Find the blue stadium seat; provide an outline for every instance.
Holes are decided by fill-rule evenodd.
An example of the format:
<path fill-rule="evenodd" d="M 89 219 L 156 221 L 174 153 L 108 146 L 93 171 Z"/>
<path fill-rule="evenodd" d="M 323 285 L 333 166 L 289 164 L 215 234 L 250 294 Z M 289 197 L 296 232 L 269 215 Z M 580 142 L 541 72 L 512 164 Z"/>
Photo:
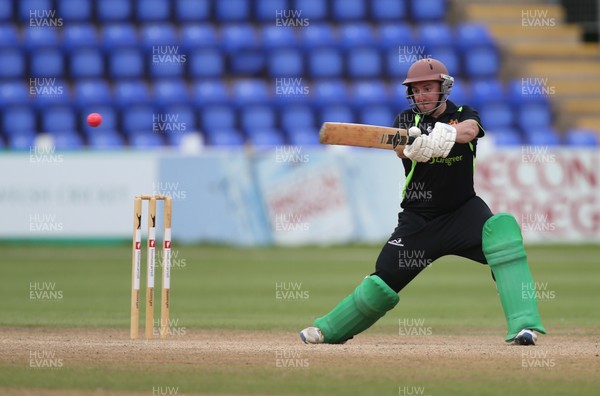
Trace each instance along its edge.
<path fill-rule="evenodd" d="M 248 132 L 247 136 L 250 144 L 255 147 L 266 147 L 281 146 L 285 144 L 284 136 L 280 131 L 274 128 L 265 128 L 263 129 L 253 129 L 246 131 Z"/>
<path fill-rule="evenodd" d="M 171 115 L 174 124 L 173 131 L 170 135 L 177 134 L 182 135 L 187 132 L 196 131 L 198 128 L 198 123 L 196 119 L 196 112 L 193 107 L 189 105 L 184 103 L 174 104 L 165 106 L 161 108 L 161 112 Z M 181 130 L 177 131 L 176 128 L 179 126 Z"/>
<path fill-rule="evenodd" d="M 432 47 L 428 54 L 432 56 L 431 57 L 440 61 L 446 66 L 448 70 L 450 75 L 456 78 L 462 75 L 461 71 L 460 56 L 459 52 L 450 46 L 444 46 L 440 47 Z"/>
<path fill-rule="evenodd" d="M 370 47 L 363 47 L 361 48 L 352 49 L 347 52 L 347 71 L 350 78 L 372 78 L 379 77 L 383 69 L 380 55 L 378 49 Z"/>
<path fill-rule="evenodd" d="M 254 13 L 255 19 L 261 22 L 271 22 L 276 21 L 276 18 L 284 17 L 284 14 L 278 14 L 285 10 L 286 14 L 290 10 L 290 6 L 288 0 L 264 0 L 256 2 Z"/>
<path fill-rule="evenodd" d="M 116 109 L 111 105 L 107 103 L 102 103 L 100 104 L 89 104 L 81 107 L 79 114 L 79 119 L 83 127 L 84 134 L 89 138 L 91 135 L 103 133 L 107 131 L 114 131 L 118 130 L 118 117 Z M 87 122 L 87 116 L 92 113 L 99 113 L 102 117 L 102 122 L 100 126 L 96 127 L 91 127 Z"/>
<path fill-rule="evenodd" d="M 209 131 L 207 131 L 207 140 L 210 145 L 224 147 L 239 147 L 245 144 L 244 138 L 241 133 L 241 132 L 233 128 L 220 128 L 220 129 Z"/>
<path fill-rule="evenodd" d="M 214 26 L 210 24 L 188 24 L 180 28 L 180 41 L 183 51 L 187 53 L 200 48 L 214 48 L 220 45 L 219 37 Z"/>
<path fill-rule="evenodd" d="M 29 91 L 30 87 L 29 83 L 25 81 L 19 80 L 9 80 L 0 84 L 0 108 L 13 104 L 28 104 L 31 100 L 31 96 Z"/>
<path fill-rule="evenodd" d="M 519 133 L 515 129 L 509 128 L 499 128 L 492 130 L 486 129 L 486 137 L 493 139 L 495 145 L 500 146 L 518 146 L 522 144 L 522 139 Z"/>
<path fill-rule="evenodd" d="M 269 76 L 277 78 L 301 76 L 304 74 L 304 67 L 302 54 L 299 49 L 290 48 L 285 49 L 280 49 L 271 51 L 268 56 L 268 66 Z"/>
<path fill-rule="evenodd" d="M 259 40 L 255 28 L 251 25 L 247 23 L 241 23 L 239 24 L 226 24 L 221 29 L 222 47 L 228 54 L 230 72 L 234 74 L 247 75 L 252 75 L 262 72 L 265 62 L 265 55 L 258 44 Z"/>
<path fill-rule="evenodd" d="M 527 130 L 525 134 L 526 143 L 533 146 L 556 146 L 560 145 L 560 140 L 557 132 L 552 128 L 544 128 L 542 129 L 537 129 Z"/>
<path fill-rule="evenodd" d="M 8 135 L 13 135 L 22 131 L 36 131 L 36 112 L 29 106 L 18 105 L 16 106 L 11 106 L 3 108 L 2 125 L 2 131 Z"/>
<path fill-rule="evenodd" d="M 464 69 L 466 77 L 477 79 L 478 78 L 486 78 L 495 77 L 499 74 L 500 59 L 496 50 L 490 47 L 484 46 L 471 48 L 470 47 L 469 51 L 463 52 L 464 60 Z"/>
<path fill-rule="evenodd" d="M 12 135 L 8 137 L 8 142 L 7 146 L 12 150 L 30 150 L 31 147 L 35 145 L 35 141 L 36 135 L 35 131 L 22 131 L 17 134 Z"/>
<path fill-rule="evenodd" d="M 254 49 L 243 49 L 236 52 L 228 54 L 229 66 L 229 72 L 235 75 L 251 77 L 264 72 L 266 61 L 266 54 L 258 48 Z"/>
<path fill-rule="evenodd" d="M 16 46 L 21 44 L 22 40 L 20 35 L 17 29 L 14 25 L 6 23 L 2 23 L 4 24 L 0 24 L 0 47 L 4 47 L 8 46 L 11 47 Z"/>
<path fill-rule="evenodd" d="M 399 53 L 399 48 L 390 48 L 384 52 L 384 56 L 385 68 L 386 75 L 390 77 L 405 80 L 408 70 L 414 61 L 414 56 L 403 53 Z"/>
<path fill-rule="evenodd" d="M 261 44 L 263 48 L 267 50 L 283 48 L 292 48 L 297 46 L 298 42 L 294 28 L 284 28 L 273 25 L 263 25 L 261 31 Z"/>
<path fill-rule="evenodd" d="M 174 104 L 189 103 L 189 95 L 187 85 L 184 80 L 176 79 L 168 79 L 166 80 L 156 80 L 153 85 L 154 98 L 157 105 L 162 106 L 169 104 Z"/>
<path fill-rule="evenodd" d="M 189 64 L 188 69 L 189 76 L 193 78 L 221 77 L 224 73 L 224 60 L 221 51 L 214 49 L 199 49 L 190 53 L 188 58 L 185 62 Z"/>
<path fill-rule="evenodd" d="M 201 113 L 201 125 L 203 129 L 207 134 L 211 134 L 214 131 L 224 129 L 234 129 L 236 125 L 236 118 L 234 110 L 230 106 L 224 105 L 210 105 L 202 108 Z"/>
<path fill-rule="evenodd" d="M 10 1 L 5 1 L 0 3 L 0 21 L 9 21 L 13 20 L 13 14 L 14 10 L 13 5 L 14 7 L 14 2 Z"/>
<path fill-rule="evenodd" d="M 516 108 L 522 104 L 534 102 L 549 105 L 549 96 L 555 93 L 554 88 L 550 86 L 544 78 L 537 78 L 524 78 L 511 80 L 508 85 L 508 95 L 512 105 Z"/>
<path fill-rule="evenodd" d="M 116 23 L 103 26 L 102 34 L 101 35 L 103 48 L 110 53 L 119 47 L 133 47 L 138 45 L 138 36 L 136 28 L 132 24 L 126 23 Z"/>
<path fill-rule="evenodd" d="M 65 130 L 63 131 L 57 131 L 51 132 L 54 147 L 58 150 L 77 150 L 83 148 L 83 140 L 81 136 L 76 131 L 72 130 Z"/>
<path fill-rule="evenodd" d="M 532 128 L 537 129 L 549 128 L 552 123 L 552 113 L 550 108 L 545 104 L 537 102 L 528 102 L 530 103 L 525 103 L 517 107 L 517 120 L 519 127 L 523 130 L 528 130 Z"/>
<path fill-rule="evenodd" d="M 109 56 L 109 65 L 108 69 L 110 77 L 119 79 L 144 78 L 144 64 L 146 63 L 142 54 L 137 48 L 116 48 Z"/>
<path fill-rule="evenodd" d="M 130 146 L 135 149 L 157 149 L 163 147 L 165 143 L 161 134 L 149 131 L 135 131 L 130 134 L 129 137 Z"/>
<path fill-rule="evenodd" d="M 77 130 L 76 114 L 70 106 L 54 106 L 49 108 L 48 108 L 41 112 L 41 126 L 43 132 L 67 131 L 68 132 Z"/>
<path fill-rule="evenodd" d="M 30 96 L 35 100 L 31 103 L 40 111 L 46 111 L 48 106 L 61 105 L 72 105 L 72 93 L 69 85 L 62 79 L 54 77 L 34 77 L 30 79 L 30 85 L 29 90 Z"/>
<path fill-rule="evenodd" d="M 364 107 L 359 110 L 359 123 L 371 125 L 392 126 L 396 113 L 390 109 L 390 107 L 386 105 L 372 105 Z"/>
<path fill-rule="evenodd" d="M 230 0 L 226 1 L 219 1 L 215 2 L 215 15 L 218 21 L 224 22 L 237 21 L 246 21 L 251 19 L 250 6 L 250 2 L 246 0 Z"/>
<path fill-rule="evenodd" d="M 309 129 L 303 128 L 288 130 L 287 137 L 288 141 L 293 145 L 300 146 L 313 146 L 320 145 L 319 138 L 318 130 L 311 128 Z"/>
<path fill-rule="evenodd" d="M 61 77 L 64 75 L 65 63 L 63 53 L 59 48 L 44 48 L 34 51 L 30 55 L 30 72 L 33 77 Z"/>
<path fill-rule="evenodd" d="M 131 21 L 133 14 L 133 5 L 136 4 L 132 1 L 110 0 L 96 1 L 96 15 L 100 23 L 119 21 Z"/>
<path fill-rule="evenodd" d="M 193 22 L 209 20 L 211 15 L 211 0 L 175 0 L 175 17 L 177 21 L 186 22 Z"/>
<path fill-rule="evenodd" d="M 456 27 L 455 30 L 456 45 L 463 51 L 467 51 L 471 48 L 478 46 L 486 46 L 495 48 L 495 42 L 488 29 L 484 24 L 473 22 L 463 22 Z"/>
<path fill-rule="evenodd" d="M 153 24 L 144 26 L 141 33 L 142 41 L 144 47 L 151 59 L 148 65 L 150 74 L 153 78 L 174 77 L 181 77 L 184 72 L 186 64 L 188 61 L 188 56 L 179 45 L 179 40 L 173 24 Z"/>
<path fill-rule="evenodd" d="M 463 80 L 459 78 L 455 78 L 455 79 L 450 95 L 448 99 L 455 103 L 457 106 L 466 105 L 473 106 L 471 99 L 471 93 L 468 84 Z"/>
<path fill-rule="evenodd" d="M 395 22 L 403 20 L 407 17 L 407 5 L 405 0 L 370 0 L 370 8 L 371 18 L 376 21 L 393 21 Z"/>
<path fill-rule="evenodd" d="M 148 85 L 142 80 L 136 80 L 124 79 L 115 83 L 113 87 L 113 100 L 116 105 L 121 108 L 127 108 L 132 105 L 149 103 L 151 99 L 150 91 Z"/>
<path fill-rule="evenodd" d="M 248 133 L 250 130 L 271 129 L 275 127 L 276 119 L 275 113 L 270 106 L 262 105 L 251 105 L 245 107 L 240 110 L 240 114 L 241 128 Z"/>
<path fill-rule="evenodd" d="M 117 131 L 112 130 L 110 131 L 104 131 L 101 133 L 93 133 L 88 136 L 88 143 L 89 147 L 95 150 L 107 150 L 120 149 L 126 146 L 123 138 Z"/>
<path fill-rule="evenodd" d="M 362 22 L 357 22 L 353 23 L 347 23 L 339 27 L 339 42 L 342 47 L 351 50 L 357 47 L 374 46 L 377 42 L 373 30 L 369 24 Z"/>
<path fill-rule="evenodd" d="M 84 106 L 96 104 L 105 104 L 110 103 L 112 99 L 112 95 L 110 87 L 105 79 L 88 79 L 84 80 L 77 80 L 74 85 L 74 89 L 75 103 L 79 106 Z"/>
<path fill-rule="evenodd" d="M 182 53 L 178 48 L 179 42 L 179 38 L 177 33 L 173 24 L 169 23 L 150 23 L 142 26 L 140 30 L 140 35 L 141 43 L 144 49 L 152 53 L 159 53 L 161 49 L 156 47 L 166 47 L 161 50 L 170 54 L 174 52 Z"/>
<path fill-rule="evenodd" d="M 292 9 L 296 10 L 301 11 L 300 18 L 308 18 L 311 23 L 311 28 L 313 27 L 312 22 L 327 19 L 329 15 L 328 13 L 327 2 L 320 0 L 292 0 Z"/>
<path fill-rule="evenodd" d="M 96 47 L 99 43 L 99 37 L 95 26 L 91 24 L 79 23 L 71 23 L 63 28 L 62 47 L 69 51 L 70 51 L 76 48 L 87 47 L 87 48 Z"/>
<path fill-rule="evenodd" d="M 342 77 L 344 70 L 343 56 L 337 47 L 323 47 L 321 48 L 316 48 L 312 51 L 308 52 L 308 72 L 311 77 L 316 78 L 323 78 L 332 77 L 337 78 Z"/>
<path fill-rule="evenodd" d="M 232 97 L 236 104 L 240 106 L 244 106 L 248 104 L 263 104 L 270 103 L 272 98 L 270 92 L 271 90 L 265 81 L 261 79 L 241 79 L 233 82 L 231 86 Z"/>
<path fill-rule="evenodd" d="M 389 104 L 394 110 L 397 113 L 409 108 L 409 104 L 406 98 L 406 86 L 402 85 L 403 78 L 399 80 L 395 81 L 391 84 L 389 95 Z"/>
<path fill-rule="evenodd" d="M 153 106 L 147 105 L 135 105 L 130 108 L 124 109 L 121 113 L 121 121 L 122 129 L 128 137 L 135 132 L 152 132 L 155 119 L 156 112 Z"/>
<path fill-rule="evenodd" d="M 170 0 L 136 0 L 136 15 L 138 22 L 141 22 L 169 20 L 170 18 Z"/>
<path fill-rule="evenodd" d="M 57 47 L 60 42 L 60 38 L 58 34 L 56 29 L 38 28 L 29 28 L 23 30 L 23 45 L 25 49 L 29 51 L 34 50 L 38 50 L 43 47 Z"/>
<path fill-rule="evenodd" d="M 70 76 L 74 79 L 103 77 L 104 69 L 104 62 L 102 53 L 99 49 L 89 48 L 82 48 L 72 52 L 70 56 Z"/>
<path fill-rule="evenodd" d="M 566 144 L 570 146 L 589 147 L 596 147 L 600 144 L 600 140 L 597 132 L 587 129 L 574 128 L 567 130 L 564 136 Z"/>
<path fill-rule="evenodd" d="M 197 106 L 204 106 L 214 104 L 222 104 L 227 103 L 230 99 L 229 91 L 224 81 L 213 79 L 208 80 L 199 80 L 194 83 L 192 87 L 192 101 Z"/>
<path fill-rule="evenodd" d="M 447 4 L 446 0 L 421 0 L 417 1 L 411 1 L 411 19 L 418 23 L 426 21 L 442 21 L 447 13 Z"/>
<path fill-rule="evenodd" d="M 29 22 L 30 18 L 39 19 L 44 19 L 48 17 L 52 18 L 60 16 L 56 13 L 48 16 L 48 12 L 55 11 L 52 0 L 21 0 L 15 3 L 19 3 L 18 17 L 21 22 Z M 39 26 L 38 22 L 34 22 L 35 26 Z"/>
<path fill-rule="evenodd" d="M 510 105 L 503 102 L 495 102 L 482 105 L 479 110 L 480 119 L 484 128 L 492 130 L 502 128 L 502 129 L 512 127 L 514 123 L 514 116 Z"/>
<path fill-rule="evenodd" d="M 416 29 L 418 38 L 425 47 L 425 56 L 432 47 L 445 46 L 451 46 L 455 45 L 454 32 L 449 26 L 443 23 L 425 23 L 417 25 Z"/>
<path fill-rule="evenodd" d="M 313 106 L 317 109 L 324 105 L 332 104 L 347 103 L 349 96 L 348 89 L 343 81 L 338 79 L 328 79 L 326 80 L 317 80 L 313 85 L 311 92 Z"/>
<path fill-rule="evenodd" d="M 254 27 L 248 23 L 229 23 L 231 24 L 226 24 L 221 27 L 221 33 L 223 49 L 229 52 L 236 52 L 242 49 L 250 48 L 254 49 L 258 48 L 258 36 Z"/>
<path fill-rule="evenodd" d="M 327 122 L 342 122 L 353 123 L 358 121 L 354 118 L 354 114 L 350 106 L 345 105 L 341 104 L 334 104 L 332 105 L 324 106 L 321 111 L 320 120 L 320 124 Z"/>
<path fill-rule="evenodd" d="M 305 49 L 311 51 L 316 48 L 325 46 L 326 47 L 332 47 L 338 45 L 338 36 L 332 25 L 325 23 L 318 23 L 312 24 L 311 22 L 310 28 L 300 30 L 300 41 Z"/>
<path fill-rule="evenodd" d="M 504 85 L 500 80 L 494 79 L 483 79 L 479 80 L 471 81 L 471 88 L 472 98 L 475 103 L 471 105 L 477 109 L 477 108 L 487 103 L 494 102 L 504 102 L 506 97 Z"/>
<path fill-rule="evenodd" d="M 381 48 L 386 49 L 391 48 L 396 49 L 396 54 L 399 54 L 399 47 L 404 47 L 405 48 L 418 45 L 419 43 L 416 38 L 412 28 L 408 23 L 400 22 L 395 23 L 387 23 L 381 24 L 378 28 L 378 44 Z M 406 49 L 405 52 L 409 52 Z"/>
<path fill-rule="evenodd" d="M 281 114 L 281 127 L 289 134 L 291 131 L 300 129 L 311 130 L 315 127 L 315 116 L 310 106 L 304 105 L 292 105 L 282 109 Z"/>
<path fill-rule="evenodd" d="M 333 0 L 332 9 L 332 15 L 333 19 L 339 21 L 360 20 L 364 20 L 368 18 L 367 6 L 365 0 L 354 0 L 350 1 L 344 0 Z"/>
<path fill-rule="evenodd" d="M 66 21 L 70 22 L 73 21 L 88 21 L 92 20 L 93 10 L 93 0 L 56 0 L 58 15 Z"/>
<path fill-rule="evenodd" d="M 389 97 L 386 85 L 383 80 L 362 80 L 354 83 L 351 90 L 351 98 L 354 108 L 360 108 L 364 106 L 376 104 L 387 104 L 389 100 Z"/>
<path fill-rule="evenodd" d="M 0 59 L 2 59 L 2 67 L 0 67 L 0 79 L 18 78 L 22 78 L 25 74 L 25 62 L 24 55 L 21 50 L 17 47 L 0 47 Z"/>

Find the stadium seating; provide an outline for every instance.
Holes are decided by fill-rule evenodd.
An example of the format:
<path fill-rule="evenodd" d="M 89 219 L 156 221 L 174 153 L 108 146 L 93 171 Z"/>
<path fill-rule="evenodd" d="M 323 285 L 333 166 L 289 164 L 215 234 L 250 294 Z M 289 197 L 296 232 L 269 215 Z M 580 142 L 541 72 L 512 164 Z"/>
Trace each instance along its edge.
<path fill-rule="evenodd" d="M 565 143 L 570 146 L 574 146 L 595 147 L 600 143 L 597 135 L 594 131 L 590 130 L 582 129 L 569 129 L 565 134 Z"/>
<path fill-rule="evenodd" d="M 122 147 L 153 148 L 166 144 L 179 145 L 183 136 L 152 135 L 152 115 L 160 112 L 178 115 L 192 134 L 207 144 L 239 147 L 247 143 L 265 146 L 280 144 L 317 144 L 319 124 L 324 121 L 343 121 L 390 125 L 396 114 L 408 108 L 403 81 L 412 62 L 428 56 L 442 60 L 456 80 L 450 99 L 460 106 L 467 104 L 479 111 L 482 123 L 501 145 L 524 143 L 537 144 L 598 145 L 589 132 L 577 131 L 561 139 L 552 128 L 556 118 L 547 95 L 523 90 L 530 80 L 500 80 L 501 54 L 488 28 L 484 24 L 469 22 L 450 24 L 447 19 L 449 4 L 448 0 L 130 0 L 9 0 L 0 2 L 0 102 L 2 129 L 0 142 L 9 149 L 25 148 L 39 133 L 51 131 L 56 142 L 66 149 L 81 147 L 104 149 Z M 65 19 L 60 28 L 24 28 L 32 16 L 40 20 Z M 100 112 L 105 120 L 99 128 L 89 128 L 84 118 L 91 112 Z M 49 93 L 35 91 L 42 84 L 52 88 Z M 47 115 L 46 108 L 58 109 L 55 115 Z M 7 127 L 7 122 L 23 125 L 16 129 Z"/>
<path fill-rule="evenodd" d="M 14 10 L 14 6 L 13 8 L 14 3 L 9 1 L 5 1 L 0 3 L 0 21 L 3 21 L 2 22 L 11 20 Z"/>
<path fill-rule="evenodd" d="M 209 19 L 211 15 L 211 0 L 175 0 L 175 10 L 174 12 L 175 20 L 183 22 L 194 22 L 205 21 Z"/>
<path fill-rule="evenodd" d="M 387 20 L 395 22 L 401 21 L 407 17 L 407 1 L 403 0 L 372 0 L 367 3 L 370 3 L 370 14 L 372 19 L 376 21 L 387 21 Z"/>

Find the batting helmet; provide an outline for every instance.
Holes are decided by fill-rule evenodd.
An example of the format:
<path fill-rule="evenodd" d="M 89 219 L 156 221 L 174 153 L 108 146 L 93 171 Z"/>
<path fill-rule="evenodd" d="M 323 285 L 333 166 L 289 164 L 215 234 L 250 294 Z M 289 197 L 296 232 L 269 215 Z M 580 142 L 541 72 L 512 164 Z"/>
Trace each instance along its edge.
<path fill-rule="evenodd" d="M 412 92 L 411 84 L 416 82 L 433 81 L 440 81 L 440 96 L 438 101 L 439 105 L 434 109 L 427 112 L 430 113 L 441 106 L 446 100 L 451 91 L 455 79 L 449 75 L 446 66 L 438 60 L 431 58 L 423 58 L 412 64 L 407 73 L 406 79 L 403 81 L 403 85 L 407 86 L 407 98 L 412 108 L 418 112 L 418 108 L 414 102 L 414 96 Z"/>

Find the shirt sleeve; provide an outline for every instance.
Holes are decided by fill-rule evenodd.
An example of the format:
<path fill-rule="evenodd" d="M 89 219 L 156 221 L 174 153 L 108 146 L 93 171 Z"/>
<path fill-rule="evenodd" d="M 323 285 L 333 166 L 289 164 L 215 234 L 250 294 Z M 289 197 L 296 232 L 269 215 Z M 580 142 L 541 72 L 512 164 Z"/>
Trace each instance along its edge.
<path fill-rule="evenodd" d="M 478 138 L 482 138 L 485 134 L 485 130 L 482 125 L 481 122 L 478 112 L 476 110 L 469 106 L 462 106 L 461 116 L 460 117 L 460 121 L 463 121 L 471 119 L 477 122 L 477 123 L 479 127 L 479 131 L 477 137 Z"/>

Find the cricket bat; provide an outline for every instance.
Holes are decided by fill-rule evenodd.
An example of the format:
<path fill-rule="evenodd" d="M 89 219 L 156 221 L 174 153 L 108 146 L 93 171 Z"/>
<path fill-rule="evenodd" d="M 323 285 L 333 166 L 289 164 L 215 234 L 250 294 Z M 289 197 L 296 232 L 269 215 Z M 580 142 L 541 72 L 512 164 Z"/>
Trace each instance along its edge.
<path fill-rule="evenodd" d="M 324 122 L 320 130 L 319 138 L 320 144 L 337 145 L 343 145 L 361 147 L 385 149 L 400 150 L 407 144 L 413 143 L 414 137 L 409 137 L 407 131 L 403 129 L 362 124 L 331 122 Z"/>

